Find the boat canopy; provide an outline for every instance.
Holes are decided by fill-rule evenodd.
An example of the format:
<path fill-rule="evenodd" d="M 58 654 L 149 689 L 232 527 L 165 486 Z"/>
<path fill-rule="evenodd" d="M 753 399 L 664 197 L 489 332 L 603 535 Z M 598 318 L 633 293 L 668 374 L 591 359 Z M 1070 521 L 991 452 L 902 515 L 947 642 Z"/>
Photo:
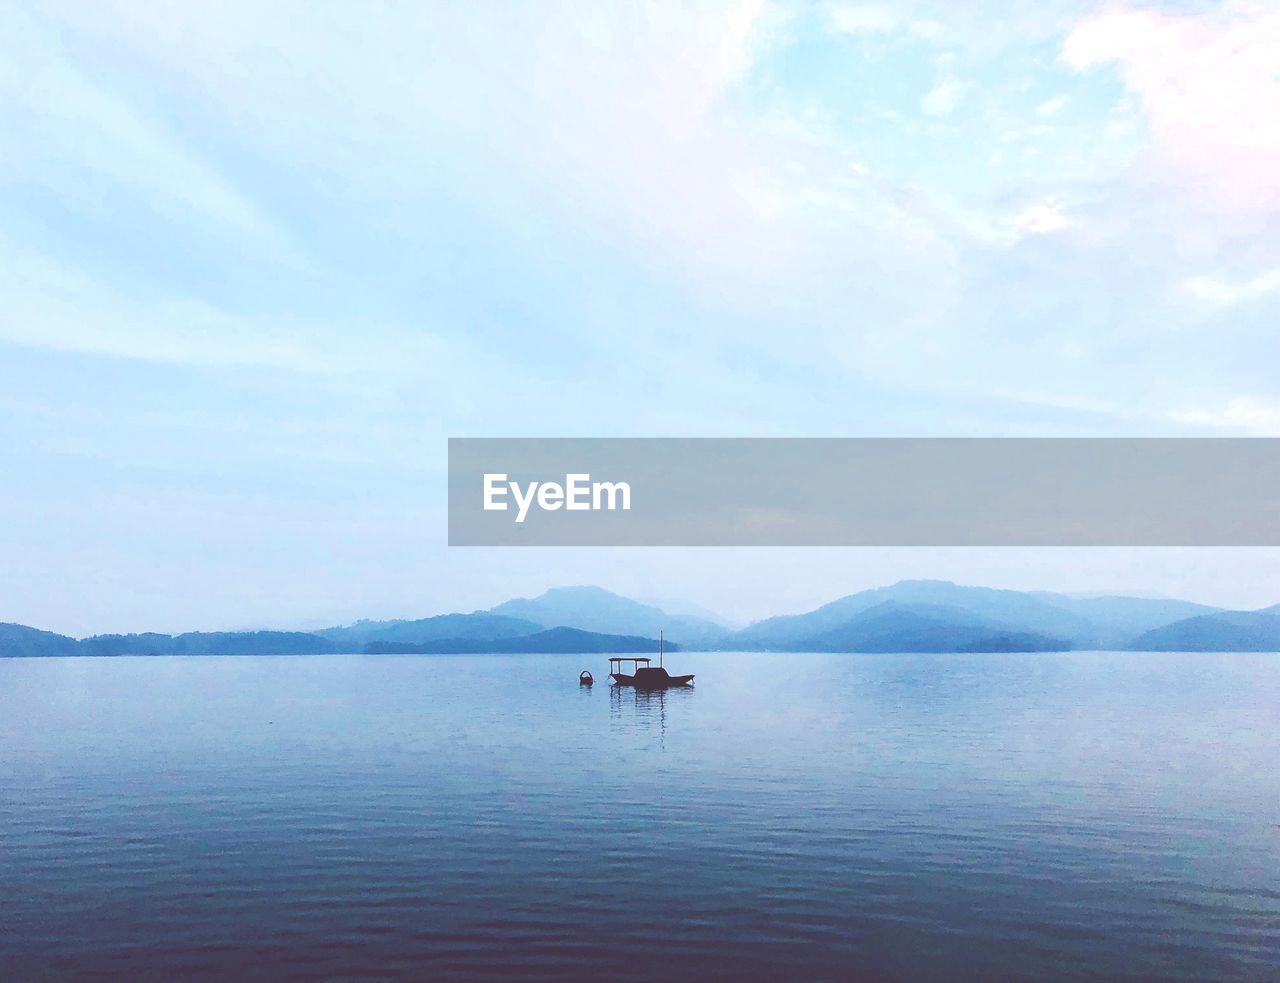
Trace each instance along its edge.
<path fill-rule="evenodd" d="M 624 661 L 630 661 L 636 663 L 647 663 L 651 662 L 651 659 L 647 657 L 610 657 L 609 659 L 610 663 L 620 663 Z"/>

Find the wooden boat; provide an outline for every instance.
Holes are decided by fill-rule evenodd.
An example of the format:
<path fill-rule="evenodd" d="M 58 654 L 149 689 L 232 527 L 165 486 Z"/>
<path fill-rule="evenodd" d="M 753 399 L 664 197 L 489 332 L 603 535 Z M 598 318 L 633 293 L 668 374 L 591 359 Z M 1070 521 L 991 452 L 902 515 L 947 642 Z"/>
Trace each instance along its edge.
<path fill-rule="evenodd" d="M 663 636 L 660 630 L 660 667 L 650 667 L 651 659 L 647 657 L 610 657 L 610 677 L 616 685 L 629 685 L 639 689 L 662 689 L 670 687 L 690 685 L 694 678 L 693 674 L 673 676 L 668 673 L 662 665 L 663 657 Z M 622 673 L 622 664 L 627 662 L 633 663 L 633 674 Z"/>

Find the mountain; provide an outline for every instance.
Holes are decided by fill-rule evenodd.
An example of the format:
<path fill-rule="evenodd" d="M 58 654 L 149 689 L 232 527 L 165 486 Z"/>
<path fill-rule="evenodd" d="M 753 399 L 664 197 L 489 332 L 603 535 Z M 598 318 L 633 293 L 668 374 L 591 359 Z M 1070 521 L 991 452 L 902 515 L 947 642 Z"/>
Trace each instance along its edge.
<path fill-rule="evenodd" d="M 1135 635 L 1189 616 L 1219 610 L 1187 602 L 1125 597 L 1078 598 L 1046 592 L 1026 592 L 957 585 L 948 581 L 911 580 L 846 596 L 805 614 L 771 618 L 756 623 L 732 636 L 729 643 L 740 647 L 774 649 L 795 648 L 808 641 L 842 630 L 861 614 L 887 602 L 917 608 L 948 608 L 947 620 L 958 626 L 987 625 L 1003 632 L 1030 636 L 1030 641 L 1076 648 L 1123 648 Z"/>
<path fill-rule="evenodd" d="M 92 636 L 79 642 L 76 654 L 93 656 L 212 655 L 267 655 L 326 654 L 335 651 L 330 642 L 314 634 L 299 632 L 258 631 L 254 632 L 192 632 L 174 636 L 156 633 Z"/>
<path fill-rule="evenodd" d="M 279 655 L 326 654 L 334 651 L 333 646 L 323 638 L 311 633 L 272 631 L 250 632 L 191 632 L 174 637 L 171 653 L 178 655 L 199 655 L 208 654 L 231 655 Z"/>
<path fill-rule="evenodd" d="M 455 654 L 536 653 L 658 653 L 660 643 L 654 638 L 596 633 L 573 628 L 559 627 L 523 636 L 489 640 L 458 638 L 437 640 L 418 644 L 386 641 L 371 642 L 364 648 L 367 654 Z M 679 651 L 678 646 L 668 643 L 666 651 Z"/>
<path fill-rule="evenodd" d="M 74 638 L 13 623 L 0 623 L 0 657 L 40 657 L 73 655 L 78 654 L 79 644 Z"/>
<path fill-rule="evenodd" d="M 1047 651 L 1069 649 L 1195 650 L 1199 651 L 1280 650 L 1280 604 L 1256 612 L 1232 612 L 1179 600 L 1108 596 L 1076 596 L 964 586 L 944 581 L 910 580 L 846 596 L 804 614 L 767 618 L 737 632 L 697 615 L 679 615 L 593 587 L 556 587 L 538 596 L 511 600 L 487 610 L 410 620 L 368 621 L 311 632 L 272 631 L 111 634 L 77 639 L 17 624 L 0 624 L 0 657 L 86 655 L 315 654 L 364 652 L 653 652 L 658 631 L 665 630 L 671 650 L 825 651 L 834 652 Z"/>
<path fill-rule="evenodd" d="M 362 621 L 350 626 L 325 629 L 315 633 L 333 645 L 337 651 L 356 652 L 363 651 L 366 645 L 374 642 L 419 644 L 443 640 L 480 640 L 510 638 L 530 635 L 546 627 L 544 623 L 483 612 L 448 614 L 418 620 L 376 621 Z"/>
<path fill-rule="evenodd" d="M 771 618 L 754 624 L 736 634 L 732 641 L 744 647 L 774 649 L 792 647 L 802 642 L 840 630 L 864 612 L 888 602 L 912 606 L 949 607 L 955 616 L 961 613 L 968 618 L 957 623 L 970 624 L 975 617 L 988 625 L 998 625 L 1007 630 L 1048 636 L 1077 645 L 1081 640 L 1093 641 L 1094 626 L 1085 618 L 1034 595 L 1015 591 L 959 586 L 949 582 L 917 580 L 903 582 L 846 596 L 806 614 Z"/>
<path fill-rule="evenodd" d="M 1185 618 L 1221 612 L 1220 608 L 1180 600 L 1117 596 L 1101 596 L 1082 598 L 1044 592 L 1038 592 L 1033 595 L 1084 618 L 1093 626 L 1098 648 L 1123 648 L 1137 635 Z"/>
<path fill-rule="evenodd" d="M 570 626 L 591 632 L 656 637 L 660 630 L 688 648 L 717 648 L 730 632 L 723 626 L 699 617 L 669 614 L 656 607 L 639 603 L 597 587 L 554 587 L 535 598 L 510 600 L 490 609 L 487 614 L 523 619 L 544 626 Z"/>
<path fill-rule="evenodd" d="M 110 634 L 93 636 L 83 639 L 80 643 L 80 654 L 96 656 L 152 655 L 164 655 L 173 653 L 174 638 L 168 634 L 150 633 L 139 634 Z"/>
<path fill-rule="evenodd" d="M 1146 632 L 1133 641 L 1131 648 L 1140 651 L 1197 651 L 1212 652 L 1245 651 L 1280 652 L 1280 611 L 1278 607 L 1256 612 L 1226 612 L 1189 618 Z"/>
<path fill-rule="evenodd" d="M 884 602 L 856 615 L 836 628 L 796 641 L 797 650 L 835 652 L 979 652 L 1062 651 L 1072 647 L 1066 640 L 1037 633 L 1016 630 L 957 608 L 938 605 L 904 605 L 893 602 Z"/>

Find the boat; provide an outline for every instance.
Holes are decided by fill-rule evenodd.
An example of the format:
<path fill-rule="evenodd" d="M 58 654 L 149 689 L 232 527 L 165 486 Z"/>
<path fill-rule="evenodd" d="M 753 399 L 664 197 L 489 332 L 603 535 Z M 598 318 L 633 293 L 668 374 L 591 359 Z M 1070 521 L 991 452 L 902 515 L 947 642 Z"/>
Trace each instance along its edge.
<path fill-rule="evenodd" d="M 660 630 L 660 667 L 652 667 L 650 657 L 634 657 L 620 656 L 610 657 L 610 677 L 616 685 L 629 685 L 639 689 L 662 689 L 679 686 L 687 686 L 695 679 L 693 674 L 673 676 L 666 671 L 662 664 L 664 652 L 663 634 Z M 622 663 L 633 663 L 633 673 L 627 674 L 622 671 Z"/>

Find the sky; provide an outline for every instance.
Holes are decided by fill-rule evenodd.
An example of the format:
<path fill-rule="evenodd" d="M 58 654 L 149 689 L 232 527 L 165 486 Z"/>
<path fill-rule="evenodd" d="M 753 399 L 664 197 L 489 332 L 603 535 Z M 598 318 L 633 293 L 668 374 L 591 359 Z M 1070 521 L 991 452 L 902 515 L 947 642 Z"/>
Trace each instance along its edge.
<path fill-rule="evenodd" d="M 745 622 L 909 576 L 996 586 L 1176 596 L 1247 608 L 1280 602 L 1280 550 L 450 550 L 445 543 L 445 439 L 461 436 L 1280 436 L 1280 9 L 1272 3 L 907 2 L 892 4 L 447 4 L 54 2 L 0 4 L 0 619 L 68 632 L 308 626 L 475 609 L 560 584 L 588 583 Z"/>

